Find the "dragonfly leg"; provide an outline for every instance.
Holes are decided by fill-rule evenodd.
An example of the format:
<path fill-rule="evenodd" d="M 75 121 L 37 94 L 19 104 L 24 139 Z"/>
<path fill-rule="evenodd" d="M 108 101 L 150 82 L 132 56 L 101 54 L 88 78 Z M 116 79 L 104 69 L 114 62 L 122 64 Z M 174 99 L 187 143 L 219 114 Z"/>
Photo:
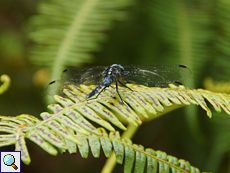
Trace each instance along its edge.
<path fill-rule="evenodd" d="M 106 85 L 97 95 L 95 98 L 96 99 L 101 93 L 102 92 L 108 87 Z"/>
<path fill-rule="evenodd" d="M 116 82 L 116 90 L 123 104 L 127 107 L 127 106 L 124 102 L 119 93 L 117 81 Z M 118 79 L 118 81 L 119 81 L 119 80 Z"/>
<path fill-rule="evenodd" d="M 133 91 L 133 90 L 120 81 L 118 80 L 119 83 L 130 90 Z"/>

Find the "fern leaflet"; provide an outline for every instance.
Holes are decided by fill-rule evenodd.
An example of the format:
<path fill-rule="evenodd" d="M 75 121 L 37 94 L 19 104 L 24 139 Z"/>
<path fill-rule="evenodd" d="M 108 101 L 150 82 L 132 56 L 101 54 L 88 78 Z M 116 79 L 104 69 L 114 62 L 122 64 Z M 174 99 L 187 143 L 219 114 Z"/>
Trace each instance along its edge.
<path fill-rule="evenodd" d="M 64 89 L 64 93 L 69 97 L 65 98 L 55 95 L 54 97 L 58 103 L 47 106 L 55 113 L 42 112 L 41 115 L 43 121 L 30 115 L 24 114 L 14 117 L 0 116 L 0 131 L 7 134 L 0 134 L 0 146 L 5 146 L 15 144 L 17 150 L 22 151 L 22 159 L 24 163 L 29 164 L 30 160 L 29 154 L 25 142 L 26 137 L 37 144 L 50 154 L 57 155 L 57 150 L 53 147 L 57 147 L 62 153 L 68 149 L 70 153 L 75 152 L 77 145 L 83 158 L 88 157 L 88 140 L 93 152 L 94 157 L 99 157 L 98 151 L 101 146 L 97 138 L 103 137 L 104 132 L 92 125 L 89 120 L 95 122 L 101 126 L 106 128 L 114 133 L 110 134 L 109 139 L 102 140 L 101 144 L 106 156 L 109 157 L 111 153 L 111 148 L 113 145 L 118 163 L 123 163 L 125 149 L 122 142 L 117 138 L 119 134 L 109 122 L 125 131 L 126 127 L 121 122 L 120 117 L 136 127 L 142 123 L 140 119 L 139 115 L 147 118 L 165 110 L 165 107 L 172 107 L 173 104 L 181 105 L 188 105 L 193 104 L 200 105 L 207 113 L 210 118 L 212 114 L 206 103 L 205 99 L 212 105 L 217 112 L 221 112 L 221 107 L 226 113 L 230 114 L 229 107 L 229 95 L 225 94 L 215 93 L 201 89 L 190 89 L 180 86 L 170 85 L 170 88 L 161 88 L 141 86 L 142 85 L 127 84 L 133 91 L 124 88 L 120 88 L 120 94 L 129 107 L 123 105 L 114 89 L 107 89 L 96 99 L 87 101 L 85 95 L 94 89 L 96 86 L 84 86 L 86 85 L 76 86 L 70 85 L 68 89 Z M 142 147 L 137 150 L 144 156 L 138 156 L 139 160 L 145 159 L 146 155 Z M 138 168 L 145 163 L 140 162 Z M 136 151 L 139 145 L 134 147 Z M 89 135 L 94 136 L 88 139 Z M 107 142 L 111 140 L 112 144 Z"/>

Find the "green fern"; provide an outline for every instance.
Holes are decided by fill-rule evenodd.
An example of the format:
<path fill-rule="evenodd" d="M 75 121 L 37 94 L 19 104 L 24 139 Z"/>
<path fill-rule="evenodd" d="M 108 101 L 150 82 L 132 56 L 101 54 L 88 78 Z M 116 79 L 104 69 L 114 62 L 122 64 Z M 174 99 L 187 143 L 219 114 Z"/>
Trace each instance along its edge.
<path fill-rule="evenodd" d="M 0 78 L 1 82 L 3 82 L 2 86 L 1 84 L 0 87 L 0 94 L 2 94 L 7 91 L 10 86 L 11 80 L 9 76 L 5 74 L 3 74 L 3 76 L 2 74 Z"/>
<path fill-rule="evenodd" d="M 187 172 L 199 172 L 199 170 L 191 165 L 186 161 L 181 159 L 179 160 L 172 156 L 168 155 L 164 152 L 159 151 L 155 151 L 151 149 L 144 149 L 144 147 L 140 145 L 132 144 L 132 141 L 128 139 L 121 139 L 119 133 L 120 132 L 112 132 L 108 135 L 106 131 L 102 128 L 97 129 L 101 136 L 95 135 L 84 135 L 81 133 L 77 133 L 77 135 L 68 136 L 64 127 L 59 132 L 58 130 L 56 134 L 51 130 L 45 126 L 38 128 L 38 126 L 36 131 L 31 129 L 32 124 L 36 125 L 35 124 L 39 120 L 29 115 L 20 115 L 15 118 L 11 117 L 11 118 L 1 116 L 0 130 L 10 134 L 0 135 L 0 146 L 4 146 L 9 145 L 16 143 L 16 150 L 21 151 L 22 161 L 26 164 L 30 164 L 30 159 L 24 137 L 29 139 L 37 144 L 50 154 L 55 155 L 57 154 L 57 150 L 51 145 L 53 145 L 57 147 L 64 152 L 68 149 L 71 154 L 77 152 L 76 143 L 80 153 L 83 158 L 87 158 L 89 153 L 89 146 L 90 146 L 93 156 L 97 158 L 100 156 L 100 148 L 102 148 L 106 157 L 110 157 L 113 149 L 116 155 L 117 163 L 122 164 L 125 157 L 124 172 L 130 172 L 132 171 L 134 160 L 135 162 L 135 170 L 139 172 L 143 172 L 147 161 L 147 172 L 164 172 L 164 173 L 172 171 Z M 59 134 L 63 135 L 65 132 L 65 136 L 59 136 Z M 56 126 L 61 126 L 56 123 L 55 127 Z M 71 131 L 68 132 L 70 135 Z M 52 125 L 53 122 L 49 124 Z M 63 134 L 63 129 L 65 130 Z"/>
<path fill-rule="evenodd" d="M 170 107 L 174 104 L 181 106 L 193 104 L 201 106 L 207 113 L 207 116 L 211 118 L 212 114 L 206 103 L 205 99 L 210 103 L 219 114 L 222 108 L 226 113 L 230 114 L 229 105 L 228 101 L 230 96 L 226 94 L 217 93 L 213 93 L 209 91 L 201 89 L 192 89 L 186 88 L 180 84 L 180 86 L 170 85 L 171 88 L 165 88 L 147 87 L 139 85 L 128 84 L 129 87 L 135 91 L 133 92 L 125 88 L 120 89 L 120 93 L 124 96 L 122 97 L 129 107 L 124 106 L 121 102 L 115 90 L 113 89 L 108 89 L 104 92 L 96 99 L 86 101 L 86 94 L 91 92 L 96 86 L 88 86 L 82 85 L 78 87 L 73 85 L 68 86 L 71 89 L 64 89 L 64 93 L 69 97 L 65 98 L 55 95 L 54 98 L 59 104 L 52 104 L 47 107 L 52 110 L 55 114 L 43 113 L 41 115 L 46 115 L 46 118 L 58 116 L 63 114 L 68 115 L 71 113 L 76 112 L 76 117 L 79 113 L 85 117 L 101 125 L 111 131 L 114 131 L 112 127 L 105 122 L 101 117 L 105 118 L 118 127 L 125 130 L 125 128 L 116 117 L 120 117 L 124 119 L 129 123 L 135 126 L 140 125 L 141 121 L 138 115 L 142 116 L 144 118 L 149 118 L 149 115 L 156 115 L 165 111 L 165 107 Z M 92 133 L 94 131 L 89 131 Z M 78 122 L 82 127 L 83 126 Z"/>
<path fill-rule="evenodd" d="M 42 121 L 30 115 L 24 114 L 14 117 L 0 116 L 0 131 L 8 134 L 0 135 L 0 147 L 15 144 L 17 150 L 22 152 L 22 159 L 24 163 L 29 164 L 30 160 L 29 154 L 25 142 L 25 137 L 36 143 L 51 155 L 56 155 L 57 151 L 54 146 L 63 152 L 69 148 L 70 153 L 74 152 L 77 144 L 79 148 L 83 158 L 88 156 L 86 141 L 85 141 L 88 135 L 92 134 L 98 137 L 103 136 L 102 132 L 92 125 L 87 119 L 88 119 L 113 132 L 116 130 L 106 121 L 109 121 L 121 129 L 125 130 L 126 128 L 117 117 L 121 117 L 131 124 L 138 127 L 142 122 L 138 115 L 147 118 L 165 110 L 164 106 L 170 107 L 174 104 L 181 105 L 179 106 L 194 104 L 199 105 L 206 111 L 208 116 L 211 117 L 211 112 L 206 104 L 205 99 L 212 104 L 214 108 L 217 112 L 221 112 L 221 107 L 226 113 L 230 114 L 229 105 L 229 95 L 225 94 L 215 93 L 200 89 L 196 90 L 192 90 L 181 86 L 170 85 L 171 88 L 165 88 L 147 87 L 139 85 L 128 84 L 128 86 L 134 90 L 133 92 L 124 88 L 120 90 L 123 100 L 130 106 L 127 107 L 122 104 L 115 90 L 111 89 L 107 89 L 96 99 L 86 101 L 85 94 L 90 92 L 95 86 L 88 86 L 82 85 L 78 87 L 70 84 L 69 89 L 64 89 L 64 93 L 69 97 L 65 98 L 55 95 L 54 97 L 58 104 L 54 104 L 47 106 L 55 113 L 51 114 L 47 112 L 41 113 Z M 82 138 L 76 138 L 75 133 L 85 136 Z M 116 150 L 116 145 L 121 145 L 120 142 L 117 144 L 113 144 Z M 122 159 L 117 158 L 119 163 Z M 108 152 L 105 156 L 109 156 Z M 99 156 L 95 153 L 95 157 Z M 108 120 L 101 119 L 103 118 Z"/>
<path fill-rule="evenodd" d="M 192 70 L 194 75 L 192 77 L 186 85 L 194 88 L 196 82 L 200 82 L 201 78 L 201 73 L 206 61 L 210 58 L 211 53 L 209 52 L 210 48 L 208 44 L 212 38 L 213 34 L 212 30 L 208 30 L 205 28 L 210 28 L 212 25 L 210 5 L 207 6 L 206 2 L 200 2 L 199 6 L 193 2 L 184 0 L 175 1 L 167 0 L 163 1 L 159 0 L 150 1 L 147 8 L 149 9 L 150 20 L 154 21 L 152 26 L 156 31 L 161 39 L 167 44 L 169 44 L 169 50 L 168 50 L 166 62 L 171 63 L 175 63 L 184 64 Z"/>
<path fill-rule="evenodd" d="M 212 74 L 217 80 L 224 79 L 229 80 L 229 19 L 230 6 L 229 1 L 198 1 L 180 0 L 176 1 L 166 0 L 148 0 L 133 8 L 132 18 L 127 22 L 128 26 L 124 32 L 124 25 L 120 25 L 109 37 L 115 36 L 110 45 L 111 49 L 107 49 L 100 57 L 121 57 L 119 63 L 150 64 L 154 62 L 161 63 L 163 58 L 164 63 L 185 64 L 193 70 L 193 78 L 186 85 L 192 88 L 195 84 L 200 84 L 203 76 Z M 129 1 L 77 0 L 50 0 L 39 7 L 37 16 L 31 19 L 31 25 L 36 31 L 30 34 L 36 44 L 32 51 L 32 61 L 37 64 L 50 67 L 52 79 L 58 79 L 63 68 L 67 65 L 79 66 L 92 60 L 90 53 L 100 49 L 100 43 L 106 41 L 107 30 L 111 28 L 112 21 L 123 16 L 123 9 L 130 5 Z M 90 122 L 87 117 L 90 109 L 103 120 L 95 120 L 101 126 L 113 131 L 110 121 L 123 130 L 127 122 L 138 125 L 140 121 L 134 118 L 126 119 L 124 114 L 129 111 L 117 102 L 120 101 L 115 92 L 112 94 L 104 94 L 96 100 L 86 102 L 84 94 L 78 104 L 73 99 L 54 96 L 59 104 L 49 105 L 50 109 L 61 108 L 59 113 L 42 113 L 43 121 L 28 115 L 13 117 L 1 117 L 1 131 L 10 132 L 4 139 L 0 137 L 1 144 L 5 145 L 16 144 L 17 149 L 23 146 L 24 155 L 28 155 L 24 139 L 29 135 L 29 124 L 31 124 L 31 134 L 35 139 L 41 139 L 48 142 L 38 144 L 55 155 L 57 151 L 53 146 L 60 145 L 59 150 L 64 152 L 67 146 L 74 151 L 76 144 L 81 147 L 78 141 L 71 143 L 71 138 L 82 131 L 88 140 L 87 134 L 91 133 L 95 135 L 99 132 L 95 126 L 85 126 L 67 116 L 68 112 L 77 112 L 80 118 L 84 118 L 82 122 Z M 228 114 L 229 108 L 229 95 L 215 93 L 204 90 L 192 90 L 184 88 L 174 88 L 170 89 L 153 89 L 137 92 L 137 95 L 124 91 L 124 98 L 132 112 L 132 116 L 137 116 L 143 122 L 146 117 L 153 118 L 182 106 L 186 105 L 184 100 L 191 104 L 189 100 L 190 96 L 196 105 L 203 105 L 209 116 L 212 114 L 206 104 L 208 100 L 219 113 L 223 108 Z M 219 163 L 229 149 L 229 145 L 226 141 L 229 137 L 227 119 L 217 115 L 219 121 L 216 125 L 211 127 L 216 133 L 211 135 L 216 141 L 211 152 L 210 157 L 205 161 L 210 163 L 206 168 L 217 173 L 219 167 L 226 171 Z M 61 143 L 55 145 L 51 138 L 45 135 L 46 130 L 67 145 L 62 147 Z M 105 20 L 92 19 L 87 18 L 96 15 L 101 11 Z M 82 22 L 78 27 L 83 28 L 74 30 L 75 22 L 80 14 Z M 71 135 L 64 138 L 62 132 L 57 132 L 59 128 L 66 130 Z M 0 94 L 6 91 L 6 81 L 0 86 Z M 3 98 L 2 106 L 7 110 L 7 106 L 10 100 Z M 153 93 L 154 101 L 148 100 L 145 93 Z M 19 26 L 11 35 L 18 35 L 23 27 Z M 198 123 L 189 120 L 188 126 L 198 127 Z M 189 110 L 189 117 L 200 117 L 198 112 L 193 114 Z M 9 48 L 9 55 L 13 53 L 22 55 L 20 51 L 13 51 Z M 163 106 L 164 98 L 173 106 Z M 7 43 L 8 39 L 2 40 L 2 45 L 12 45 Z M 165 96 L 166 92 L 174 93 L 173 97 Z M 157 98 L 157 93 L 164 96 L 162 101 Z M 98 11 L 87 16 L 85 14 L 96 9 Z M 65 103 L 75 103 L 69 108 Z M 95 106 L 100 106 L 100 111 L 96 112 Z M 112 113 L 112 117 L 105 115 L 108 111 Z M 23 106 L 14 98 L 18 107 Z M 10 60 L 10 56 L 2 56 L 6 60 Z M 104 58 L 100 58 L 100 63 L 105 63 Z M 100 25 L 102 29 L 91 27 Z M 209 68 L 213 63 L 217 68 Z M 87 29 L 95 29 L 89 33 Z M 130 40 L 137 40 L 130 44 Z M 92 128 L 89 133 L 87 127 Z M 151 29 L 148 24 L 154 25 Z M 6 65 L 5 60 L 1 65 Z M 111 105 L 107 99 L 111 99 Z M 157 105 L 153 103 L 157 99 Z M 26 104 L 27 108 L 32 106 Z M 88 92 L 89 88 L 83 91 Z M 191 105 L 185 108 L 192 108 Z M 60 123 L 63 128 L 57 125 Z M 187 153 L 188 157 L 193 156 Z M 79 112 L 78 108 L 83 108 Z M 119 121 L 114 121 L 114 117 Z M 205 157 L 201 155 L 200 159 Z M 33 128 L 36 133 L 32 132 Z M 196 143 L 195 139 L 192 144 Z M 11 28 L 7 27 L 7 31 Z M 18 143 L 14 139 L 18 139 Z M 134 103 L 129 98 L 133 99 Z M 88 5 L 95 4 L 95 6 Z"/>
<path fill-rule="evenodd" d="M 164 57 L 158 59 L 162 60 L 164 58 L 164 62 L 168 63 L 172 63 L 183 64 L 189 67 L 193 73 L 193 74 L 189 81 L 182 83 L 192 88 L 196 88 L 201 84 L 203 70 L 210 59 L 210 57 L 213 57 L 212 48 L 210 48 L 210 43 L 213 38 L 214 34 L 213 30 L 211 28 L 213 24 L 212 15 L 212 2 L 206 3 L 206 1 L 202 1 L 198 2 L 197 1 L 179 0 L 175 1 L 169 0 L 156 0 L 148 2 L 149 19 L 155 32 L 157 32 L 160 39 L 158 42 L 164 42 L 163 47 L 167 46 L 167 48 L 163 50 L 166 54 L 164 52 Z M 194 135 L 196 137 L 200 136 L 201 131 L 198 125 L 199 124 L 198 111 L 196 107 L 186 107 L 186 117 L 190 130 Z M 155 56 L 159 57 L 159 55 Z"/>
<path fill-rule="evenodd" d="M 51 79 L 57 79 L 62 71 L 67 66 L 76 66 L 83 63 L 92 62 L 92 56 L 89 52 L 100 50 L 100 43 L 104 43 L 107 37 L 105 31 L 111 28 L 111 22 L 114 20 L 120 20 L 124 19 L 124 13 L 122 9 L 130 5 L 132 1 L 128 0 L 115 0 L 111 1 L 103 0 L 81 0 L 77 1 L 73 0 L 49 0 L 51 1 L 40 4 L 39 11 L 40 15 L 34 16 L 30 21 L 30 25 L 37 29 L 29 35 L 36 44 L 31 51 L 31 60 L 35 63 L 44 66 L 44 65 L 50 67 L 51 72 Z"/>
<path fill-rule="evenodd" d="M 216 32 L 215 43 L 215 54 L 213 66 L 214 66 L 214 70 L 211 71 L 212 76 L 217 80 L 224 80 L 229 81 L 230 68 L 230 63 L 229 58 L 230 54 L 229 47 L 230 46 L 229 41 L 230 37 L 229 34 L 230 30 L 229 26 L 230 16 L 229 18 L 230 10 L 230 5 L 229 1 L 218 1 L 216 5 L 216 9 L 215 13 L 216 17 L 216 24 L 218 28 Z"/>

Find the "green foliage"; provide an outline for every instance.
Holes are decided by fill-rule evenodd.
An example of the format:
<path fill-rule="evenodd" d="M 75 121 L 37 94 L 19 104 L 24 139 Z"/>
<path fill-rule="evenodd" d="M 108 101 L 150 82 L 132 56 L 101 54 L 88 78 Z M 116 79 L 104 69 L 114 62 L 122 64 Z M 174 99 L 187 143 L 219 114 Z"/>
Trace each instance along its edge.
<path fill-rule="evenodd" d="M 87 158 L 89 153 L 89 146 L 90 146 L 93 156 L 97 158 L 100 156 L 100 148 L 102 148 L 106 157 L 110 157 L 113 149 L 116 156 L 117 163 L 122 164 L 124 158 L 124 172 L 132 172 L 134 162 L 135 160 L 135 171 L 143 172 L 147 163 L 147 172 L 170 172 L 170 170 L 180 172 L 199 172 L 198 169 L 190 165 L 190 163 L 184 160 L 168 155 L 164 152 L 160 151 L 155 151 L 152 149 L 146 149 L 140 145 L 133 144 L 130 139 L 121 139 L 119 132 L 112 132 L 108 135 L 106 131 L 102 128 L 96 129 L 99 135 L 95 135 L 89 134 L 85 131 L 79 130 L 79 126 L 75 125 L 75 127 L 65 124 L 61 120 L 60 124 L 54 121 L 50 120 L 49 123 L 45 123 L 30 115 L 23 114 L 16 117 L 9 117 L 1 116 L 0 131 L 8 133 L 4 135 L 0 135 L 0 146 L 10 145 L 14 143 L 17 151 L 21 151 L 22 161 L 26 164 L 30 164 L 30 159 L 25 140 L 27 138 L 34 142 L 50 154 L 57 155 L 57 150 L 53 146 L 57 147 L 60 151 L 64 152 L 68 149 L 69 153 L 77 153 L 77 145 L 80 153 L 83 158 Z M 74 134 L 73 129 L 78 132 Z"/>
<path fill-rule="evenodd" d="M 103 0 L 81 0 L 77 1 L 73 0 L 52 0 L 40 4 L 39 9 L 40 14 L 31 18 L 31 25 L 36 26 L 36 30 L 30 34 L 30 37 L 37 43 L 31 51 L 31 58 L 32 62 L 43 66 L 45 65 L 49 67 L 51 71 L 51 79 L 57 79 L 60 75 L 61 71 L 67 66 L 78 66 L 83 63 L 88 63 L 92 61 L 92 57 L 91 52 L 100 50 L 100 43 L 105 42 L 107 37 L 104 32 L 111 28 L 112 22 L 114 20 L 122 20 L 124 17 L 124 12 L 120 10 L 130 5 L 129 0 L 115 0 L 111 1 Z"/>
<path fill-rule="evenodd" d="M 133 163 L 136 158 L 135 170 L 143 171 L 145 167 L 145 163 L 147 158 L 147 169 L 150 173 L 152 171 L 167 172 L 171 169 L 172 171 L 193 172 L 196 168 L 190 167 L 189 163 L 167 155 L 159 151 L 155 152 L 154 150 L 145 149 L 139 145 L 132 144 L 131 140 L 120 138 L 119 133 L 106 121 L 109 121 L 121 129 L 125 130 L 126 128 L 117 117 L 121 117 L 131 124 L 137 126 L 142 123 L 138 115 L 148 118 L 148 115 L 156 116 L 158 112 L 163 112 L 165 107 L 173 106 L 173 104 L 182 105 L 187 105 L 194 104 L 199 105 L 206 111 L 208 116 L 211 117 L 211 112 L 207 106 L 204 99 L 211 103 L 217 112 L 221 112 L 222 107 L 226 113 L 230 114 L 228 107 L 230 106 L 228 101 L 230 96 L 225 94 L 214 93 L 201 89 L 193 90 L 180 86 L 170 85 L 171 88 L 163 88 L 147 87 L 138 85 L 128 84 L 132 91 L 125 88 L 120 89 L 120 93 L 127 105 L 123 105 L 119 99 L 118 95 L 113 89 L 108 89 L 104 92 L 96 99 L 86 101 L 85 94 L 90 92 L 95 86 L 84 86 L 86 85 L 76 86 L 70 85 L 68 89 L 64 89 L 64 93 L 69 97 L 65 98 L 55 95 L 54 97 L 58 104 L 52 104 L 47 107 L 55 113 L 51 114 L 47 112 L 41 113 L 42 120 L 30 115 L 24 114 L 14 117 L 0 116 L 0 131 L 7 133 L 0 135 L 0 147 L 15 144 L 16 150 L 22 151 L 22 161 L 26 164 L 30 164 L 30 159 L 25 140 L 26 137 L 38 145 L 51 155 L 57 155 L 57 151 L 54 147 L 58 148 L 62 153 L 67 150 L 71 153 L 76 153 L 77 145 L 83 158 L 87 158 L 90 146 L 94 157 L 99 157 L 101 145 L 106 156 L 109 157 L 113 147 L 116 157 L 118 163 L 122 164 L 124 156 L 125 158 L 124 172 L 131 172 Z M 98 129 L 91 124 L 88 119 L 111 131 L 109 138 L 104 129 Z"/>
<path fill-rule="evenodd" d="M 175 1 L 167 0 L 163 1 L 159 0 L 149 1 L 149 16 L 152 21 L 152 27 L 159 33 L 159 37 L 167 43 L 169 47 L 165 60 L 169 63 L 177 63 L 186 64 L 192 70 L 193 74 L 192 78 L 189 81 L 189 86 L 194 87 L 201 79 L 202 67 L 203 69 L 206 61 L 210 58 L 209 47 L 208 43 L 211 41 L 213 35 L 213 31 L 204 29 L 211 27 L 213 23 L 211 19 L 211 12 L 212 12 L 210 8 L 212 3 L 200 2 L 199 6 L 194 3 L 190 1 L 182 1 L 184 0 Z M 166 58 L 169 56 L 171 58 Z"/>
<path fill-rule="evenodd" d="M 108 127 L 104 121 L 95 115 L 98 114 L 105 118 L 121 129 L 125 130 L 124 126 L 122 126 L 116 117 L 117 116 L 121 117 L 133 125 L 136 126 L 141 124 L 140 116 L 147 119 L 149 115 L 153 116 L 157 116 L 158 113 L 162 113 L 166 109 L 163 107 L 170 107 L 174 104 L 181 105 L 188 105 L 193 104 L 201 106 L 207 113 L 207 114 L 211 119 L 212 115 L 211 112 L 206 103 L 205 99 L 210 103 L 219 114 L 222 108 L 226 113 L 230 114 L 229 105 L 228 98 L 229 100 L 229 95 L 225 94 L 215 93 L 206 90 L 200 89 L 193 89 L 185 88 L 183 85 L 177 86 L 170 84 L 170 88 L 165 88 L 147 87 L 145 86 L 128 84 L 129 87 L 135 91 L 133 92 L 125 88 L 119 90 L 123 97 L 122 97 L 129 107 L 124 107 L 119 98 L 117 93 L 112 89 L 108 89 L 104 92 L 96 99 L 90 100 L 86 100 L 86 94 L 91 92 L 96 86 L 88 86 L 82 85 L 78 87 L 73 85 L 68 86 L 71 89 L 64 89 L 64 93 L 69 97 L 65 98 L 55 95 L 54 98 L 60 104 L 53 104 L 47 107 L 55 113 L 48 116 L 51 117 L 68 112 L 68 114 L 72 113 L 76 110 L 89 119 L 101 125 L 109 130 L 113 130 L 109 125 Z M 83 97 L 78 96 L 83 94 Z"/>
<path fill-rule="evenodd" d="M 230 2 L 221 0 L 222 1 L 217 1 L 215 12 L 216 18 L 217 27 L 218 29 L 216 33 L 215 44 L 216 51 L 215 54 L 215 63 L 213 63 L 213 67 L 212 76 L 217 80 L 224 80 L 229 81 L 230 68 L 230 63 L 229 59 L 230 53 L 229 49 L 230 43 L 229 45 L 230 34 L 229 36 L 230 29 L 229 25 L 230 19 L 229 15 L 230 13 Z"/>
<path fill-rule="evenodd" d="M 8 75 L 4 74 L 2 75 L 1 75 L 0 79 L 2 80 L 0 81 L 4 83 L 0 86 L 0 94 L 2 94 L 7 91 L 10 85 L 11 81 L 10 77 Z"/>
<path fill-rule="evenodd" d="M 218 82 L 220 79 L 229 80 L 229 69 L 230 65 L 229 56 L 229 36 L 230 30 L 229 23 L 230 5 L 228 0 L 213 1 L 209 0 L 198 1 L 182 0 L 175 1 L 169 0 L 152 0 L 134 1 L 135 5 L 128 9 L 132 2 L 128 0 L 50 0 L 38 4 L 38 14 L 29 19 L 29 26 L 34 31 L 29 35 L 35 43 L 31 50 L 30 60 L 35 64 L 48 67 L 51 72 L 51 79 L 58 79 L 63 69 L 67 66 L 81 66 L 85 63 L 92 63 L 95 56 L 99 60 L 94 62 L 101 65 L 116 63 L 127 64 L 184 64 L 192 70 L 194 76 L 184 85 L 193 88 L 201 87 L 203 77 L 210 76 L 215 79 L 215 83 L 221 84 L 219 91 L 227 92 L 228 86 Z M 30 131 L 21 132 L 21 124 L 40 124 L 37 130 L 31 131 L 28 137 L 52 155 L 57 155 L 56 147 L 62 152 L 67 149 L 62 144 L 69 145 L 68 151 L 75 151 L 76 144 L 80 147 L 79 141 L 85 146 L 91 144 L 86 140 L 80 139 L 76 141 L 71 138 L 81 131 L 86 137 L 90 133 L 101 137 L 97 132 L 97 124 L 113 132 L 115 127 L 126 130 L 125 124 L 128 123 L 139 126 L 148 117 L 152 119 L 186 104 L 200 105 L 211 118 L 211 110 L 206 106 L 210 103 L 219 114 L 222 109 L 229 114 L 229 96 L 225 94 L 219 94 L 200 89 L 196 90 L 172 87 L 165 90 L 158 89 L 138 91 L 137 95 L 128 91 L 122 91 L 122 96 L 131 108 L 123 107 L 119 104 L 119 97 L 109 94 L 110 90 L 98 99 L 86 102 L 84 96 L 78 98 L 82 99 L 78 103 L 70 97 L 66 98 L 55 96 L 57 103 L 49 106 L 54 113 L 45 112 L 41 114 L 42 120 L 26 115 L 11 117 L 2 116 L 0 123 L 4 125 L 4 132 L 11 132 L 1 141 L 4 146 L 16 143 L 16 149 L 23 151 L 24 160 L 25 164 L 30 162 L 24 138 Z M 1 61 L 0 65 L 1 73 L 10 75 L 14 83 L 10 92 L 4 93 L 0 98 L 0 114 L 15 115 L 19 112 L 25 112 L 34 114 L 42 111 L 42 102 L 40 97 L 41 93 L 31 85 L 31 78 L 33 71 L 25 71 L 31 67 L 26 61 L 25 48 L 28 42 L 23 21 L 33 14 L 37 4 L 29 1 L 22 3 L 16 0 L 13 7 L 10 1 L 2 1 L 0 10 L 2 15 L 0 19 L 1 30 L 0 39 Z M 228 118 L 223 115 L 215 115 L 213 120 L 206 122 L 205 116 L 200 116 L 203 111 L 193 111 L 198 107 L 186 106 L 193 109 L 187 112 L 187 124 L 183 119 L 182 110 L 180 115 L 170 114 L 174 121 L 169 123 L 189 126 L 192 134 L 201 137 L 191 140 L 188 134 L 169 129 L 165 130 L 168 135 L 162 143 L 164 145 L 170 137 L 179 137 L 170 141 L 171 150 L 167 153 L 173 152 L 180 147 L 179 154 L 186 154 L 186 158 L 201 166 L 206 165 L 203 169 L 215 172 L 227 172 L 228 166 L 224 167 L 222 161 L 228 159 L 226 154 L 229 150 Z M 47 130 L 62 142 L 53 144 L 54 142 L 45 135 Z M 80 119 L 75 121 L 66 115 L 77 111 Z M 192 153 L 191 148 L 197 141 L 196 139 L 204 142 L 196 148 L 196 152 Z M 145 136 L 152 139 L 152 130 L 158 130 L 159 126 L 151 127 L 150 132 L 145 132 Z M 0 88 L 0 94 L 6 91 L 8 82 L 4 81 Z M 127 18 L 125 22 L 114 25 L 113 21 Z M 87 157 L 87 147 L 81 150 L 82 157 Z M 182 138 L 186 148 L 179 146 L 178 138 Z M 154 101 L 147 97 L 146 93 L 154 97 Z M 207 155 L 202 155 L 203 150 L 209 154 L 207 160 Z M 105 49 L 102 51 L 101 47 L 104 42 Z M 47 142 L 41 144 L 36 139 Z M 19 133 L 18 142 L 14 140 Z M 98 157 L 97 152 L 93 151 L 95 157 Z M 195 153 L 199 153 L 199 157 L 194 157 Z M 85 93 L 91 89 L 84 88 Z M 200 129 L 199 123 L 206 131 Z M 207 88 L 213 87 L 209 83 Z M 114 102 L 113 106 L 107 102 Z M 61 112 L 54 112 L 59 108 Z M 69 135 L 65 136 L 66 129 Z M 88 125 L 83 125 L 80 120 Z M 137 98 L 143 98 L 143 102 Z M 70 108 L 67 104 L 73 104 Z M 97 112 L 96 106 L 100 106 Z M 193 133 L 196 129 L 199 133 Z M 107 155 L 108 158 L 110 151 L 108 150 Z M 129 111 L 132 116 L 128 117 Z M 91 114 L 96 116 L 91 118 Z M 137 166 L 137 170 L 142 166 Z M 128 154 L 125 159 L 129 158 Z"/>

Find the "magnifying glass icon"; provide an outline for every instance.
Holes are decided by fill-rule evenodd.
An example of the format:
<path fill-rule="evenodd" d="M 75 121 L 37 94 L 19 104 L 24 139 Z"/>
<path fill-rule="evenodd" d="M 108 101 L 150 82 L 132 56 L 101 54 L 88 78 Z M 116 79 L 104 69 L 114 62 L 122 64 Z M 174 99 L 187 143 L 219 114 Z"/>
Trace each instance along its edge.
<path fill-rule="evenodd" d="M 16 171 L 18 168 L 14 163 L 15 163 L 15 159 L 13 155 L 9 154 L 8 154 L 4 156 L 3 160 L 4 164 L 8 166 L 12 166 Z"/>

